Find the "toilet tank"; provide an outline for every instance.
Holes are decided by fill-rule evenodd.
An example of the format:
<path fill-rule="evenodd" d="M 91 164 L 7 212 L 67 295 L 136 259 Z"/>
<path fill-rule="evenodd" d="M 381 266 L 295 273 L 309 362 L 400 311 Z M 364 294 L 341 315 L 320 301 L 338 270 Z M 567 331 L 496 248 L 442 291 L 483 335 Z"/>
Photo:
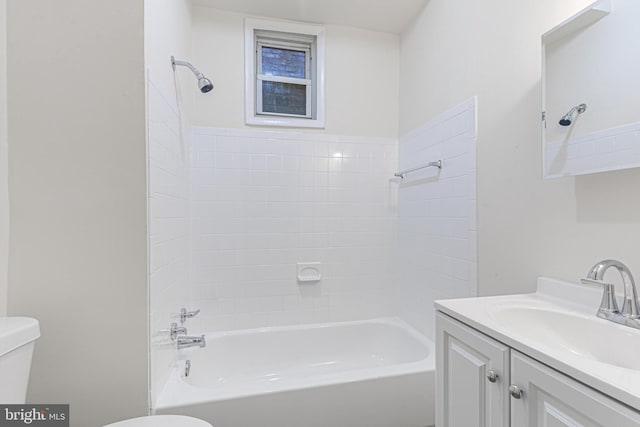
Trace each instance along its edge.
<path fill-rule="evenodd" d="M 35 319 L 23 317 L 0 317 L 0 404 L 21 404 L 25 403 L 33 350 L 35 341 L 40 335 L 39 323 Z"/>

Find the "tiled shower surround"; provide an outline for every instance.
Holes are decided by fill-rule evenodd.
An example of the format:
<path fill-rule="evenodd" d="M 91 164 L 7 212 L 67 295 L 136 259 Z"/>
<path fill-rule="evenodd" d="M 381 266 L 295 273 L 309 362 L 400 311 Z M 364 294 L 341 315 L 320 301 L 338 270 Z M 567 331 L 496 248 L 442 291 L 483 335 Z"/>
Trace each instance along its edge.
<path fill-rule="evenodd" d="M 152 333 L 166 327 L 181 305 L 203 310 L 187 324 L 192 333 L 283 325 L 359 319 L 399 315 L 430 336 L 433 299 L 476 295 L 475 99 L 463 103 L 400 138 L 355 137 L 320 133 L 245 129 L 190 128 L 190 147 L 180 145 L 178 116 L 171 100 L 150 84 L 150 184 Z M 296 264 L 319 261 L 322 278 L 319 282 L 298 282 Z M 428 169 L 408 175 L 403 182 L 392 175 L 399 169 L 409 168 L 442 158 L 443 170 Z M 170 362 L 171 346 L 156 345 L 154 359 L 159 370 Z M 158 385 L 163 383 L 163 375 L 156 373 Z"/>
<path fill-rule="evenodd" d="M 394 311 L 390 303 L 395 287 L 392 279 L 395 233 L 397 184 L 392 179 L 396 164 L 397 147 L 395 139 L 338 136 L 307 132 L 301 133 L 254 130 L 194 128 L 191 179 L 191 224 L 192 241 L 191 264 L 193 296 L 202 312 L 199 319 L 208 331 L 290 324 L 348 320 L 392 315 Z M 298 282 L 296 264 L 302 262 L 319 262 L 322 279 L 318 282 Z"/>
<path fill-rule="evenodd" d="M 150 77 L 148 83 L 149 127 L 148 131 L 149 185 L 149 251 L 150 323 L 152 347 L 151 360 L 153 401 L 168 376 L 168 368 L 175 357 L 175 348 L 171 345 L 166 331 L 180 307 L 188 305 L 190 296 L 188 283 L 189 269 L 189 175 L 188 149 L 180 132 L 180 117 L 175 95 L 171 96 L 161 89 L 159 85 Z"/>
<path fill-rule="evenodd" d="M 398 194 L 398 229 L 397 273 L 395 281 L 399 315 L 427 335 L 433 337 L 434 319 L 434 300 L 438 299 L 477 296 L 476 161 L 476 102 L 473 98 L 437 116 L 400 138 L 399 149 L 399 169 L 409 169 L 432 161 L 443 160 L 443 169 L 429 168 L 409 174 L 401 184 Z"/>

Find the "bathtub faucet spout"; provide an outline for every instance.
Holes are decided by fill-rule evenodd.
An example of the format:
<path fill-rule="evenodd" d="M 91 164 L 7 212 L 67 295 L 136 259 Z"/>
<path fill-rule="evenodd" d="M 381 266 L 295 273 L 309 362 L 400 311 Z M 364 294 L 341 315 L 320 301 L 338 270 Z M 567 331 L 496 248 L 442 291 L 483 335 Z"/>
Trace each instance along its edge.
<path fill-rule="evenodd" d="M 177 350 L 193 347 L 197 347 L 204 348 L 206 345 L 205 335 L 199 336 L 177 336 Z"/>

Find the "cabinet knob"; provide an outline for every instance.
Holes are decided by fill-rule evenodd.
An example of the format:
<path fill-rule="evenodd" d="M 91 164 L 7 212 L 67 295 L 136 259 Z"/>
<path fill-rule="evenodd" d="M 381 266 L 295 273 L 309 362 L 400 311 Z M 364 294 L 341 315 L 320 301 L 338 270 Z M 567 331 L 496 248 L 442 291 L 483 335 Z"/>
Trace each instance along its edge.
<path fill-rule="evenodd" d="M 523 394 L 523 391 L 516 385 L 511 385 L 508 389 L 511 395 L 514 399 L 521 399 Z"/>
<path fill-rule="evenodd" d="M 496 382 L 499 375 L 493 370 L 489 370 L 487 373 L 487 378 L 489 382 L 494 383 Z"/>

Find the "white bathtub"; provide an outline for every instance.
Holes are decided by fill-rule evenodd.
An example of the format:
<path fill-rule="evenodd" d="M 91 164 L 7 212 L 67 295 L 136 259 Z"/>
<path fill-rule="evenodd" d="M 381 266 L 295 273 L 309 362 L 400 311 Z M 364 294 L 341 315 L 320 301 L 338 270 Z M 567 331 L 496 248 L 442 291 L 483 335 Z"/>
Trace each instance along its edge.
<path fill-rule="evenodd" d="M 184 378 L 184 360 L 175 366 L 168 382 L 153 408 L 155 414 L 186 414 L 206 420 L 216 427 L 423 427 L 434 425 L 435 356 L 433 343 L 401 320 L 387 319 L 268 328 L 207 334 L 207 348 L 192 350 L 185 358 L 191 360 L 191 374 Z"/>

